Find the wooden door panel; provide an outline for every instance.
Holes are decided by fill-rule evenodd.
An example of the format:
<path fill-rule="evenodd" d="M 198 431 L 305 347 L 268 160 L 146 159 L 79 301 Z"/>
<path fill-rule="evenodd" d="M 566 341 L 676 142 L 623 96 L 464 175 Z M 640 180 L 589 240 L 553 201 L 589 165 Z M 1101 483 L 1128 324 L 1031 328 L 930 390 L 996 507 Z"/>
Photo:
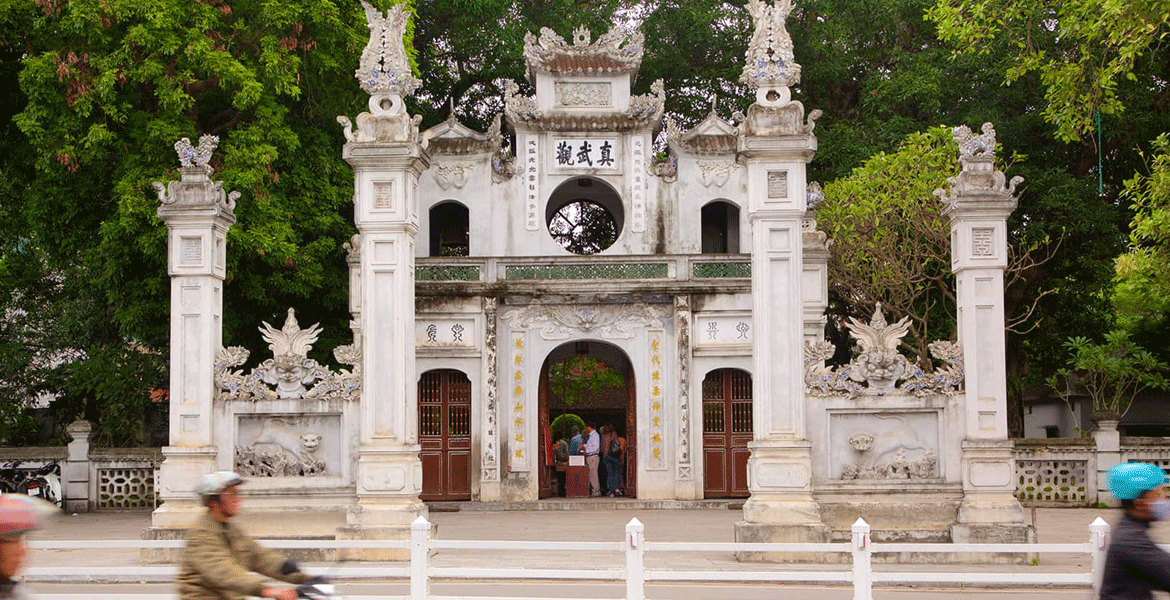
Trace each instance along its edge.
<path fill-rule="evenodd" d="M 424 500 L 470 500 L 470 419 L 471 413 L 470 380 L 462 373 L 453 369 L 425 372 L 420 379 L 418 396 L 420 459 L 423 471 L 423 486 L 420 498 Z"/>
<path fill-rule="evenodd" d="M 747 497 L 750 493 L 747 481 L 747 463 L 751 453 L 747 447 L 753 436 L 751 385 L 750 375 L 745 372 L 733 369 L 719 369 L 708 374 L 702 384 L 702 406 L 704 461 L 704 496 L 710 498 Z"/>

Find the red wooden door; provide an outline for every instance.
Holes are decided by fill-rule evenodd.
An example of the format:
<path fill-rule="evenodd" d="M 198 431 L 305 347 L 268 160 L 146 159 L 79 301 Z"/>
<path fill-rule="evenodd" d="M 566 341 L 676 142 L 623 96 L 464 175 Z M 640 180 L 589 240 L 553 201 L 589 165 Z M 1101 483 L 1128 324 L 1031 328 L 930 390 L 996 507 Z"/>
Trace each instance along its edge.
<path fill-rule="evenodd" d="M 471 382 L 462 372 L 454 370 L 437 370 L 424 373 L 420 380 L 418 392 L 420 453 L 423 471 L 423 485 L 420 498 L 424 500 L 469 500 L 471 496 L 470 477 Z"/>
<path fill-rule="evenodd" d="M 702 385 L 703 403 L 704 496 L 710 498 L 748 497 L 749 493 L 747 481 L 747 463 L 750 452 L 746 445 L 752 440 L 752 383 L 750 374 L 737 369 L 719 369 L 708 374 Z"/>

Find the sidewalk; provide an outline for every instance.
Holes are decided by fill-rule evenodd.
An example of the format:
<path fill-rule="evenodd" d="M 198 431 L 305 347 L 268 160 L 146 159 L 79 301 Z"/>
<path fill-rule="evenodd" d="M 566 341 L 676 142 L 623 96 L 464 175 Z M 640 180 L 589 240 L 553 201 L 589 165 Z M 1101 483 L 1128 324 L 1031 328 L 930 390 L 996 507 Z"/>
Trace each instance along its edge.
<path fill-rule="evenodd" d="M 645 540 L 661 542 L 686 541 L 734 542 L 734 524 L 742 518 L 740 510 L 599 510 L 572 512 L 560 511 L 502 511 L 434 512 L 428 518 L 438 526 L 436 538 L 454 540 L 622 541 L 627 521 L 636 517 L 645 525 Z M 625 559 L 621 552 L 566 552 L 522 551 L 496 552 L 447 550 L 434 554 L 432 566 L 490 568 L 502 566 L 536 568 L 586 569 L 623 568 Z M 150 526 L 149 512 L 95 513 L 61 516 L 34 535 L 33 540 L 138 539 L 142 530 Z M 1035 511 L 1039 543 L 1080 543 L 1089 541 L 1089 525 L 1098 515 L 1113 523 L 1120 513 L 1111 509 L 1039 509 Z M 696 553 L 674 554 L 651 552 L 646 555 L 647 568 L 714 570 L 842 570 L 843 565 L 784 565 L 736 562 L 730 553 Z M 874 564 L 875 570 L 884 571 L 1063 572 L 1088 572 L 1088 555 L 1041 555 L 1039 565 L 938 565 Z M 139 564 L 137 550 L 32 550 L 29 566 L 45 567 L 66 565 L 94 567 L 131 567 Z M 1154 526 L 1155 538 L 1162 543 L 1170 542 L 1170 525 L 1160 524 Z"/>

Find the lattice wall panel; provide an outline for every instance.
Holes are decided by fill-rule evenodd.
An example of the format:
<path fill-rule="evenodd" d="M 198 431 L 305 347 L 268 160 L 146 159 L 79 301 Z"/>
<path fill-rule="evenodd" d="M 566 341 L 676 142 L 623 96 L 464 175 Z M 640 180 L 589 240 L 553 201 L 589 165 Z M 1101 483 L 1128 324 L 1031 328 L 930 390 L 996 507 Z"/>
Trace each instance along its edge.
<path fill-rule="evenodd" d="M 1087 461 L 1081 460 L 1016 460 L 1016 496 L 1022 503 L 1032 505 L 1056 504 L 1063 505 L 1086 505 L 1088 501 L 1086 488 L 1087 482 Z"/>
<path fill-rule="evenodd" d="M 154 468 L 112 468 L 110 469 L 98 469 L 98 488 L 97 509 L 151 509 L 155 507 Z"/>

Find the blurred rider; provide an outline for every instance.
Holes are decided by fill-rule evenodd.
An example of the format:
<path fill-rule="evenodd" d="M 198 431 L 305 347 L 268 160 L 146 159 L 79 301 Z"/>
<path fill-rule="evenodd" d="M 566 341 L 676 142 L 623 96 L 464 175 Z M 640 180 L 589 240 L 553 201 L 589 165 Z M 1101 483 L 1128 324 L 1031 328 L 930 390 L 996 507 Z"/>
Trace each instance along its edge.
<path fill-rule="evenodd" d="M 30 596 L 26 588 L 16 578 L 23 565 L 26 552 L 24 534 L 38 527 L 42 515 L 56 511 L 55 506 L 24 494 L 0 494 L 0 600 L 28 600 Z"/>
<path fill-rule="evenodd" d="M 294 561 L 261 546 L 230 520 L 238 513 L 240 500 L 237 487 L 245 481 L 238 475 L 227 470 L 204 475 L 197 491 L 208 510 L 187 532 L 187 544 L 180 557 L 180 572 L 177 580 L 179 600 L 241 600 L 249 595 L 282 600 L 297 600 L 296 589 L 270 587 L 266 578 L 276 579 L 295 584 L 303 583 L 309 578 L 301 572 Z"/>
<path fill-rule="evenodd" d="M 1121 502 L 1124 514 L 1114 530 L 1106 558 L 1100 596 L 1101 600 L 1145 600 L 1153 598 L 1152 590 L 1170 591 L 1170 555 L 1156 545 L 1149 535 L 1150 522 L 1170 519 L 1170 504 L 1165 495 L 1166 474 L 1160 467 L 1144 463 L 1123 463 L 1112 468 L 1108 474 L 1113 495 Z"/>

